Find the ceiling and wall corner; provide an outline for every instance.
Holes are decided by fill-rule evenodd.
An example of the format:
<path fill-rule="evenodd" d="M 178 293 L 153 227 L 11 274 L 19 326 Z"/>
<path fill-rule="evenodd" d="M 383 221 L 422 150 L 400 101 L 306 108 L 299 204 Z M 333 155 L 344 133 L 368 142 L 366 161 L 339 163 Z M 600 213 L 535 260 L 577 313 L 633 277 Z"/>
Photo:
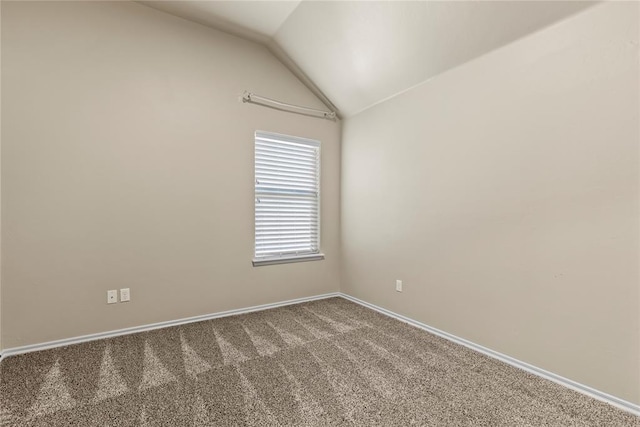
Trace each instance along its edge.
<path fill-rule="evenodd" d="M 327 107 L 346 117 L 351 116 L 448 70 L 564 19 L 597 3 L 584 1 L 370 1 L 147 1 L 139 3 L 266 45 Z M 281 94 L 264 94 L 277 98 Z"/>
<path fill-rule="evenodd" d="M 304 85 L 330 109 L 337 112 L 337 108 L 304 72 L 273 39 L 278 30 L 301 1 L 170 1 L 138 0 L 137 2 L 161 11 L 252 41 L 265 45 Z"/>
<path fill-rule="evenodd" d="M 167 1 L 139 0 L 138 3 L 217 29 L 256 42 L 265 44 L 275 35 L 277 31 L 296 8 L 301 1 Z"/>

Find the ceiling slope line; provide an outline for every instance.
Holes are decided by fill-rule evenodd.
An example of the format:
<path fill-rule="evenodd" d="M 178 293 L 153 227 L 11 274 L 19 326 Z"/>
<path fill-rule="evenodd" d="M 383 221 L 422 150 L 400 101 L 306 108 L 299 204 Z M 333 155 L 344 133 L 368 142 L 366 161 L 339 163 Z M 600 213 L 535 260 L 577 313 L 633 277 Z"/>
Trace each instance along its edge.
<path fill-rule="evenodd" d="M 261 33 L 238 23 L 235 23 L 227 19 L 209 14 L 203 15 L 196 13 L 187 13 L 185 10 L 177 9 L 171 6 L 174 2 L 167 1 L 163 2 L 148 0 L 134 0 L 134 2 L 151 8 L 164 13 L 190 21 L 236 37 L 256 43 L 265 47 L 280 62 L 317 98 L 330 110 L 335 113 L 335 119 L 341 120 L 342 116 L 339 110 L 333 103 L 306 74 L 302 70 L 277 43 L 271 35 Z M 281 23 L 278 29 L 283 26 L 297 8 L 292 9 Z"/>
<path fill-rule="evenodd" d="M 288 55 L 272 38 L 266 44 L 267 49 L 295 76 L 331 111 L 335 113 L 335 117 L 338 121 L 342 119 L 342 115 L 340 111 L 320 89 Z"/>

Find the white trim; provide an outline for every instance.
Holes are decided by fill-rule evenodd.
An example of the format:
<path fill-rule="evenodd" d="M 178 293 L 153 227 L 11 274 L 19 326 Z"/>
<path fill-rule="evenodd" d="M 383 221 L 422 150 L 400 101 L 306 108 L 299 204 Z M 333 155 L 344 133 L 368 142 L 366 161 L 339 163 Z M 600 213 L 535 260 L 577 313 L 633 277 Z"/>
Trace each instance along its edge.
<path fill-rule="evenodd" d="M 270 265 L 291 263 L 311 261 L 324 260 L 326 256 L 322 253 L 317 253 L 315 254 L 309 254 L 293 256 L 275 257 L 269 257 L 262 259 L 253 259 L 252 263 L 254 267 Z"/>
<path fill-rule="evenodd" d="M 104 332 L 86 335 L 77 337 L 51 341 L 43 343 L 5 349 L 1 353 L 3 359 L 7 357 L 31 352 L 67 346 L 75 344 L 147 331 L 197 322 L 207 320 L 259 311 L 328 298 L 341 296 L 339 292 L 334 292 L 325 294 L 295 299 L 232 310 L 168 321 Z"/>
<path fill-rule="evenodd" d="M 341 297 L 348 300 L 424 330 L 508 364 L 586 395 L 636 415 L 640 417 L 640 406 L 545 370 L 464 339 L 378 306 L 340 292 L 334 292 L 325 294 L 273 303 L 174 320 L 94 334 L 31 345 L 6 349 L 0 352 L 0 360 L 16 355 L 60 347 L 124 335 L 218 318 L 281 307 L 289 305 L 335 297 Z"/>
<path fill-rule="evenodd" d="M 640 406 L 622 399 L 569 379 L 498 352 L 454 335 L 440 330 L 415 320 L 343 293 L 339 293 L 341 297 L 368 308 L 372 309 L 388 316 L 409 324 L 466 347 L 508 364 L 586 395 L 593 398 L 604 402 L 640 417 Z"/>

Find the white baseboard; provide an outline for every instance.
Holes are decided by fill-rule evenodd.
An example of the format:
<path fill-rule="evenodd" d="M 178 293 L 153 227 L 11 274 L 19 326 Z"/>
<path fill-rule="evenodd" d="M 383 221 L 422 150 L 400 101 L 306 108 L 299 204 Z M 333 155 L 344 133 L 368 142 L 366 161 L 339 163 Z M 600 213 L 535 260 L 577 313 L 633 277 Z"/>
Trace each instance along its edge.
<path fill-rule="evenodd" d="M 363 306 L 371 309 L 434 334 L 528 372 L 554 382 L 601 401 L 605 402 L 640 417 L 640 406 L 545 370 L 456 336 L 440 330 L 415 320 L 340 292 L 335 292 L 315 296 L 302 298 L 203 315 L 128 328 L 87 335 L 25 346 L 4 349 L 0 354 L 0 358 L 60 347 L 86 342 L 169 327 L 218 318 L 264 310 L 295 304 L 334 297 L 341 297 Z"/>
<path fill-rule="evenodd" d="M 259 311 L 295 304 L 334 297 L 340 296 L 339 292 L 330 293 L 267 304 L 203 315 L 133 327 L 64 339 L 24 346 L 5 349 L 0 353 L 1 358 L 37 351 L 56 348 L 86 342 L 125 335 L 196 322 Z"/>
<path fill-rule="evenodd" d="M 576 391 L 609 404 L 640 417 L 640 406 L 622 399 L 574 381 L 498 352 L 430 326 L 415 320 L 343 293 L 339 293 L 341 297 L 368 308 L 372 309 L 388 316 L 409 324 L 466 347 L 508 364 Z"/>

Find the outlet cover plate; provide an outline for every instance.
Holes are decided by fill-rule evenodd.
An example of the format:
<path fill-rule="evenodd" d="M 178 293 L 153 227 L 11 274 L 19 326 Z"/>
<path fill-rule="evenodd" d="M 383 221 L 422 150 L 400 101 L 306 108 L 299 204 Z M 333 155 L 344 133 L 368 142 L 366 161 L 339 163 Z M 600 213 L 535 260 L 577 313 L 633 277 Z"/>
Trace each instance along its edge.
<path fill-rule="evenodd" d="M 110 304 L 117 303 L 118 301 L 118 299 L 117 290 L 108 290 L 107 293 L 107 303 Z"/>

